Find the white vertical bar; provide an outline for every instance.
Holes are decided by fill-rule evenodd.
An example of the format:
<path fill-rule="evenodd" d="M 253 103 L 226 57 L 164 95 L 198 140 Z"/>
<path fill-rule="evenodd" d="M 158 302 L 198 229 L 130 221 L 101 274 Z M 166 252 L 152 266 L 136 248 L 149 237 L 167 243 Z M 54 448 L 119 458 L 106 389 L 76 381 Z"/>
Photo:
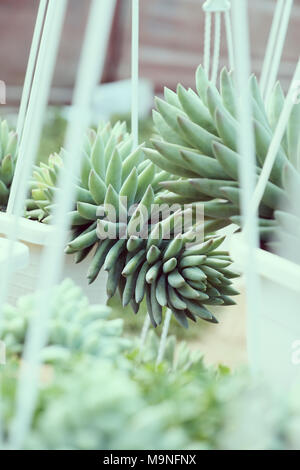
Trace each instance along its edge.
<path fill-rule="evenodd" d="M 73 181 L 79 173 L 82 154 L 81 150 L 84 139 L 84 133 L 90 122 L 92 97 L 103 71 L 108 39 L 116 0 L 93 0 L 90 11 L 86 34 L 83 46 L 73 99 L 73 111 L 66 139 L 67 157 L 65 161 L 65 172 L 60 176 L 58 185 L 61 189 L 54 200 L 55 208 L 53 217 L 56 230 L 48 246 L 46 246 L 41 265 L 40 296 L 36 308 L 39 313 L 32 321 L 29 326 L 24 349 L 24 359 L 17 392 L 17 410 L 11 431 L 10 440 L 11 448 L 19 448 L 23 442 L 30 425 L 37 395 L 37 386 L 40 361 L 40 351 L 47 342 L 49 321 L 52 311 L 52 289 L 58 280 L 61 273 L 63 261 L 63 251 L 66 241 L 69 222 L 67 215 L 73 204 L 75 193 Z"/>
<path fill-rule="evenodd" d="M 255 151 L 252 118 L 252 108 L 250 98 L 249 75 L 250 77 L 250 52 L 247 7 L 248 5 L 246 0 L 233 0 L 233 26 L 235 54 L 237 88 L 240 95 L 238 102 L 238 111 L 240 124 L 239 147 L 241 165 L 239 169 L 240 177 L 240 183 L 242 191 L 241 202 L 242 215 L 244 221 L 249 212 L 250 205 L 255 185 Z M 258 246 L 258 241 L 257 218 L 255 213 L 251 218 L 249 225 L 249 229 L 244 233 L 248 248 L 245 273 L 247 285 L 247 337 L 248 353 L 251 363 L 254 372 L 258 372 L 260 356 L 259 348 L 260 342 L 259 334 L 260 330 L 259 322 L 260 298 L 260 287 L 255 264 L 255 250 Z"/>
<path fill-rule="evenodd" d="M 23 130 L 25 119 L 26 112 L 29 100 L 32 81 L 34 73 L 35 66 L 37 58 L 40 40 L 46 13 L 48 0 L 40 0 L 38 12 L 30 51 L 28 63 L 26 71 L 24 83 L 20 105 L 17 124 L 17 130 L 18 139 L 20 140 Z"/>
<path fill-rule="evenodd" d="M 150 317 L 147 312 L 145 318 L 143 325 L 141 333 L 140 340 L 139 353 L 141 357 L 142 355 L 147 337 L 148 332 L 150 327 Z"/>
<path fill-rule="evenodd" d="M 277 78 L 278 72 L 283 50 L 285 40 L 289 21 L 293 4 L 293 0 L 285 0 L 284 10 L 280 19 L 280 26 L 275 48 L 274 53 L 273 60 L 271 64 L 267 81 L 265 97 L 266 102 L 268 102 L 269 97 L 271 93 Z"/>
<path fill-rule="evenodd" d="M 172 315 L 172 311 L 168 308 L 166 310 L 164 322 L 160 341 L 158 354 L 156 362 L 156 366 L 158 366 L 162 361 L 164 357 L 167 340 L 168 333 Z"/>
<path fill-rule="evenodd" d="M 214 51 L 212 69 L 212 83 L 215 85 L 217 81 L 218 72 L 219 64 L 220 51 L 221 33 L 221 14 L 220 12 L 216 12 L 214 16 L 215 20 L 215 28 L 214 47 Z"/>
<path fill-rule="evenodd" d="M 31 169 L 37 153 L 43 122 L 44 115 L 52 79 L 54 69 L 62 24 L 66 4 L 66 0 L 59 1 L 55 0 L 49 0 L 49 2 L 46 19 L 34 76 L 25 124 L 20 143 L 14 178 L 12 184 L 8 203 L 7 212 L 12 214 L 21 215 L 23 210 L 23 204 L 24 202 Z"/>
<path fill-rule="evenodd" d="M 230 69 L 234 71 L 234 56 L 233 41 L 231 23 L 231 16 L 229 11 L 225 11 L 224 13 L 225 25 L 227 42 L 228 56 Z"/>
<path fill-rule="evenodd" d="M 66 5 L 66 0 L 49 0 L 39 52 L 28 106 L 28 110 L 25 121 L 19 149 L 18 168 L 18 175 L 16 176 L 17 168 L 13 182 L 14 188 L 14 216 L 9 231 L 9 239 L 11 240 L 8 255 L 12 257 L 14 242 L 18 237 L 19 221 L 18 216 L 22 216 L 23 208 L 30 172 L 36 153 L 45 109 L 52 79 L 58 47 L 60 39 Z M 12 263 L 8 263 L 7 269 L 5 273 L 1 273 L 0 298 L 0 319 L 1 321 L 3 303 L 7 295 L 8 287 L 12 274 Z"/>
<path fill-rule="evenodd" d="M 279 28 L 282 15 L 282 11 L 284 6 L 284 0 L 277 0 L 277 2 L 273 19 L 270 32 L 264 59 L 260 81 L 260 89 L 263 96 L 265 95 L 266 87 L 273 55 L 274 51 Z"/>
<path fill-rule="evenodd" d="M 24 127 L 19 149 L 19 156 L 17 162 L 15 174 L 13 182 L 13 196 L 10 200 L 10 210 L 14 207 L 14 216 L 9 227 L 8 237 L 11 241 L 10 248 L 10 254 L 12 253 L 13 243 L 18 237 L 18 218 L 23 215 L 23 207 L 26 195 L 28 183 L 32 166 L 35 159 L 41 131 L 44 113 L 50 89 L 56 58 L 64 17 L 66 5 L 66 0 L 49 0 L 49 2 L 38 59 Z M 0 317 L 2 305 L 6 297 L 8 287 L 12 273 L 10 268 L 12 263 L 8 263 L 7 272 L 0 274 L 1 283 L 0 288 Z"/>
<path fill-rule="evenodd" d="M 210 65 L 210 59 L 211 39 L 211 26 L 212 20 L 211 13 L 209 12 L 205 12 L 205 21 L 204 42 L 204 69 L 208 77 L 209 77 Z"/>
<path fill-rule="evenodd" d="M 139 0 L 132 0 L 132 34 L 131 57 L 131 113 L 131 124 L 133 140 L 133 148 L 136 148 L 138 146 L 139 120 Z"/>

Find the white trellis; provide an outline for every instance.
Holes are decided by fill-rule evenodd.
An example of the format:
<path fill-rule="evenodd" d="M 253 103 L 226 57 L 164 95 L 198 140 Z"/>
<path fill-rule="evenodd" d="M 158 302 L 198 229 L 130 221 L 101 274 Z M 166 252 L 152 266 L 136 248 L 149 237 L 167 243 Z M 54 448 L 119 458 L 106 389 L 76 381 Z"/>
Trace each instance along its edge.
<path fill-rule="evenodd" d="M 23 94 L 21 106 L 22 110 L 25 109 L 26 118 L 21 128 L 21 138 L 19 144 L 19 157 L 16 166 L 15 173 L 11 188 L 7 211 L 8 218 L 3 217 L 3 230 L 12 242 L 18 239 L 20 220 L 23 214 L 24 202 L 26 197 L 31 171 L 37 152 L 42 128 L 43 118 L 46 107 L 54 69 L 66 5 L 66 0 L 57 3 L 55 0 L 48 2 L 47 11 L 44 22 L 43 33 L 40 42 L 40 46 L 36 60 L 35 71 L 29 96 L 29 90 L 25 90 Z M 12 274 L 9 263 L 6 274 L 1 276 L 0 303 L 0 311 L 8 291 L 8 287 Z M 46 10 L 43 2 L 40 5 L 34 37 L 39 35 L 42 21 Z M 32 65 L 37 54 L 37 50 L 34 46 L 31 50 L 29 65 L 29 71 L 26 78 L 29 82 Z"/>
<path fill-rule="evenodd" d="M 79 173 L 81 160 L 81 148 L 84 132 L 90 123 L 92 95 L 102 75 L 109 34 L 116 0 L 92 0 L 89 17 L 74 93 L 72 111 L 66 139 L 67 158 L 65 164 L 67 170 L 60 179 L 58 187 L 65 188 L 56 195 L 53 219 L 53 236 L 45 249 L 41 264 L 40 290 L 43 300 L 38 303 L 39 313 L 30 324 L 26 339 L 23 363 L 17 393 L 17 407 L 10 435 L 10 447 L 21 448 L 26 434 L 30 426 L 36 398 L 40 351 L 47 340 L 47 320 L 51 314 L 51 287 L 57 283 L 62 265 L 61 255 L 65 244 L 68 225 L 68 214 L 74 196 L 73 179 Z M 211 79 L 215 83 L 218 75 L 221 33 L 221 15 L 224 15 L 229 61 L 230 67 L 235 69 L 240 99 L 238 108 L 241 128 L 240 137 L 240 152 L 243 157 L 240 172 L 240 178 L 243 197 L 242 212 L 244 219 L 244 234 L 248 247 L 246 260 L 248 287 L 248 338 L 249 354 L 258 370 L 260 361 L 257 336 L 259 332 L 259 315 L 261 304 L 257 271 L 253 255 L 258 246 L 257 211 L 291 112 L 294 80 L 300 80 L 300 66 L 299 62 L 257 185 L 254 166 L 255 159 L 249 90 L 247 84 L 251 69 L 248 35 L 247 0 L 232 0 L 233 37 L 231 29 L 230 2 L 226 0 L 207 0 L 203 6 L 205 13 L 205 33 L 204 64 L 206 71 L 210 72 L 212 14 L 215 19 L 215 32 Z M 0 321 L 2 307 L 13 270 L 13 263 L 9 260 L 15 252 L 14 248 L 18 235 L 30 172 L 35 159 L 42 128 L 43 119 L 48 99 L 67 4 L 67 0 L 41 0 L 34 32 L 17 125 L 19 136 L 19 156 L 8 204 L 7 233 L 10 243 L 6 274 L 1 273 L 0 304 Z M 293 1 L 278 0 L 264 62 L 260 85 L 263 94 L 267 99 L 276 80 Z M 138 146 L 139 20 L 139 0 L 132 0 L 132 130 L 134 146 Z M 170 321 L 170 312 L 167 312 L 160 345 L 157 363 L 162 360 Z M 143 345 L 149 326 L 148 315 L 140 338 Z"/>
<path fill-rule="evenodd" d="M 26 114 L 19 148 L 19 160 L 15 173 L 10 195 L 10 202 L 9 213 L 11 213 L 10 223 L 7 227 L 7 234 L 10 241 L 9 255 L 13 256 L 13 248 L 15 241 L 18 237 L 19 223 L 19 219 L 22 215 L 24 201 L 26 196 L 28 182 L 32 165 L 36 154 L 41 132 L 42 121 L 46 105 L 54 68 L 66 4 L 65 0 L 60 1 L 62 2 L 49 1 L 47 7 L 47 12 L 44 23 L 43 33 L 40 41 L 39 54 L 36 61 L 35 72 L 32 82 L 31 90 L 29 99 L 29 90 L 24 90 L 22 108 Z M 2 312 L 2 306 L 7 294 L 9 282 L 12 275 L 13 262 L 8 262 L 6 273 L 2 271 L 1 276 L 0 305 L 0 319 Z M 34 38 L 37 42 L 41 27 L 46 9 L 46 5 L 41 2 L 38 15 Z M 35 43 L 31 50 L 31 54 L 28 74 L 27 75 L 28 83 L 32 75 L 31 68 L 37 52 Z"/>
<path fill-rule="evenodd" d="M 203 6 L 203 10 L 205 14 L 204 46 L 204 58 L 203 60 L 204 66 L 207 76 L 210 76 L 211 54 L 211 44 L 212 22 L 212 17 L 214 17 L 214 43 L 212 61 L 211 80 L 215 85 L 217 79 L 219 64 L 221 37 L 221 19 L 223 14 L 225 24 L 227 44 L 229 63 L 230 69 L 234 70 L 234 61 L 233 44 L 230 13 L 231 5 L 229 0 L 206 0 Z"/>
<path fill-rule="evenodd" d="M 16 415 L 12 425 L 11 444 L 14 449 L 21 446 L 30 424 L 35 402 L 37 386 L 40 351 L 47 341 L 47 321 L 51 313 L 51 289 L 57 282 L 62 265 L 62 254 L 66 241 L 68 225 L 68 219 L 67 215 L 71 208 L 74 195 L 74 187 L 73 182 L 79 172 L 81 164 L 81 154 L 80 149 L 83 143 L 84 132 L 90 123 L 92 97 L 103 71 L 106 49 L 115 2 L 108 0 L 93 0 L 91 5 L 89 18 L 74 92 L 72 113 L 66 139 L 67 158 L 65 163 L 67 171 L 60 177 L 58 187 L 63 188 L 56 196 L 53 218 L 53 224 L 56 228 L 55 236 L 50 239 L 41 262 L 41 281 L 39 291 L 44 300 L 38 303 L 39 314 L 29 327 L 24 350 L 24 359 L 26 364 L 31 364 L 30 368 L 25 366 L 21 368 L 21 372 L 17 397 Z"/>
<path fill-rule="evenodd" d="M 23 88 L 22 95 L 18 117 L 17 127 L 16 129 L 19 141 L 22 135 L 25 119 L 26 114 L 30 95 L 31 87 L 39 49 L 39 45 L 44 24 L 47 8 L 48 0 L 41 0 L 39 6 L 31 47 L 24 83 Z"/>
<path fill-rule="evenodd" d="M 282 54 L 290 17 L 293 4 L 293 0 L 278 0 L 276 6 L 274 17 L 271 29 L 268 43 L 260 81 L 261 91 L 267 102 L 276 80 Z"/>

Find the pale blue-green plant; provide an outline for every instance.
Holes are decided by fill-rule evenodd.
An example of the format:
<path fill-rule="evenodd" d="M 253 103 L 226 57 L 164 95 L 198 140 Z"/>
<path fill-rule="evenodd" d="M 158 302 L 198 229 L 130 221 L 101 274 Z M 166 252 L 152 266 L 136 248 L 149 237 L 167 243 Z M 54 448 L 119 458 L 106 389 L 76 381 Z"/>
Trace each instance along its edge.
<path fill-rule="evenodd" d="M 49 328 L 51 340 L 43 352 L 44 363 L 40 368 L 38 395 L 31 429 L 26 438 L 25 449 L 69 449 L 92 450 L 139 449 L 233 449 L 237 448 L 294 449 L 298 446 L 297 435 L 299 424 L 299 404 L 297 388 L 291 400 L 278 402 L 265 386 L 252 385 L 247 374 L 231 374 L 226 367 L 215 368 L 206 366 L 200 352 L 191 352 L 186 344 L 177 345 L 173 337 L 168 339 L 164 360 L 159 365 L 155 364 L 159 342 L 154 332 L 150 334 L 141 355 L 135 339 L 122 341 L 120 325 L 109 320 L 107 307 L 92 308 L 71 281 L 66 281 L 55 290 L 56 304 L 53 320 Z M 1 412 L 6 447 L 8 433 L 15 411 L 15 397 L 20 368 L 20 356 L 23 350 L 25 326 L 34 313 L 33 305 L 27 298 L 14 310 L 5 308 L 5 339 L 9 341 L 7 364 L 1 367 Z M 88 325 L 92 330 L 99 318 L 103 322 L 97 350 L 86 347 L 86 341 L 82 340 L 76 345 L 53 333 L 60 318 L 67 336 L 68 324 L 71 331 L 75 325 L 83 331 L 78 337 L 89 338 Z M 21 328 L 16 315 L 26 319 Z M 65 312 L 74 312 L 74 322 L 70 314 Z"/>
<path fill-rule="evenodd" d="M 65 279 L 54 291 L 54 299 L 52 315 L 49 324 L 49 337 L 47 345 L 43 352 L 43 360 L 52 361 L 67 357 L 73 352 L 79 352 L 103 357 L 115 355 L 128 347 L 128 340 L 122 337 L 123 320 L 119 319 L 109 320 L 110 309 L 103 305 L 90 305 L 88 300 L 83 294 L 80 288 L 69 279 Z M 36 308 L 37 295 L 30 295 L 19 298 L 16 306 L 4 305 L 2 321 L 0 327 L 2 340 L 5 342 L 7 355 L 18 355 L 22 352 L 27 330 L 29 323 L 38 312 Z"/>

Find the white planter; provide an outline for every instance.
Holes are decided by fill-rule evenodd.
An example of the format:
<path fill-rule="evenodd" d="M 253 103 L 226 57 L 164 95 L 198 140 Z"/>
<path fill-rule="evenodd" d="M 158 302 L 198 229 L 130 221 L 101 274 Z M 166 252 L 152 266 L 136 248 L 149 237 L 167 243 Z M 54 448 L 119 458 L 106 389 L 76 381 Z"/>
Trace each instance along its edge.
<path fill-rule="evenodd" d="M 7 263 L 12 263 L 11 267 L 13 273 L 14 272 L 20 269 L 24 269 L 29 263 L 29 250 L 27 246 L 23 244 L 18 242 L 14 242 L 11 248 L 11 241 L 4 239 L 0 239 L 0 267 L 1 273 L 6 273 Z M 9 253 L 11 249 L 11 254 Z"/>
<path fill-rule="evenodd" d="M 261 289 L 261 313 L 257 321 L 257 330 L 249 334 L 255 334 L 259 354 L 254 357 L 249 357 L 250 364 L 262 372 L 264 377 L 279 388 L 287 389 L 293 382 L 300 379 L 300 266 L 296 264 L 261 249 L 257 249 L 255 258 Z M 246 245 L 241 234 L 231 236 L 231 254 L 237 266 L 243 269 L 245 265 L 246 253 Z"/>
<path fill-rule="evenodd" d="M 8 299 L 14 305 L 20 296 L 34 292 L 38 284 L 38 280 L 40 273 L 40 265 L 43 248 L 47 243 L 48 238 L 53 236 L 54 230 L 51 226 L 22 218 L 19 222 L 19 230 L 18 239 L 25 244 L 29 251 L 29 261 L 28 266 L 14 273 L 9 286 Z M 78 264 L 73 261 L 73 255 L 69 255 L 61 254 L 64 258 L 64 265 L 61 279 L 70 278 L 81 287 L 84 293 L 89 299 L 92 304 L 103 303 L 107 302 L 106 285 L 107 273 L 102 271 L 92 285 L 88 285 L 86 275 L 91 259 L 91 253 L 85 260 Z M 4 238 L 9 232 L 9 226 L 13 223 L 11 217 L 3 213 L 0 216 L 0 235 Z"/>

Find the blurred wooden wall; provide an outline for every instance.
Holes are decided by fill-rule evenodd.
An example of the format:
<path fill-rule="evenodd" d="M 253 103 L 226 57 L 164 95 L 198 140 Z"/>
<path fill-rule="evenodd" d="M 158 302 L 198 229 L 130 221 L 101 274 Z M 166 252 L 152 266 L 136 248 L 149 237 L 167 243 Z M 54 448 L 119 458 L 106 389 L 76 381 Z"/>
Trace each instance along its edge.
<path fill-rule="evenodd" d="M 141 11 L 140 66 L 141 76 L 152 80 L 155 85 L 156 92 L 160 92 L 164 85 L 174 89 L 179 81 L 188 86 L 194 86 L 194 70 L 203 58 L 203 23 L 202 0 L 140 0 Z M 39 0 L 0 0 L 0 79 L 5 81 L 7 85 L 8 104 L 18 102 L 25 73 L 34 24 Z M 68 103 L 71 96 L 90 0 L 69 0 L 69 4 L 58 61 L 53 82 L 52 101 L 62 103 Z M 130 8 L 131 0 L 118 0 L 118 3 L 103 80 L 111 81 L 130 77 Z M 252 68 L 257 74 L 260 72 L 269 30 L 276 0 L 249 0 L 249 7 L 252 53 Z M 292 73 L 299 54 L 300 32 L 300 0 L 295 1 L 280 71 L 280 76 L 286 85 Z M 221 64 L 227 64 L 226 42 L 223 28 L 221 51 Z"/>
<path fill-rule="evenodd" d="M 203 0 L 141 0 L 141 36 L 140 40 L 141 70 L 141 75 L 154 80 L 156 91 L 161 91 L 164 84 L 174 89 L 179 80 L 186 85 L 194 84 L 194 72 L 196 68 L 203 60 L 204 16 L 202 10 Z M 277 0 L 249 0 L 249 11 L 252 57 L 252 68 L 256 75 L 260 73 L 273 15 Z M 280 70 L 280 77 L 286 83 L 292 74 L 300 51 L 300 0 L 295 0 Z M 123 78 L 129 75 L 130 71 L 130 10 L 127 0 L 119 0 L 123 3 L 122 24 L 121 59 L 118 65 L 116 78 Z M 227 64 L 227 50 L 224 24 L 222 24 L 221 66 Z"/>

